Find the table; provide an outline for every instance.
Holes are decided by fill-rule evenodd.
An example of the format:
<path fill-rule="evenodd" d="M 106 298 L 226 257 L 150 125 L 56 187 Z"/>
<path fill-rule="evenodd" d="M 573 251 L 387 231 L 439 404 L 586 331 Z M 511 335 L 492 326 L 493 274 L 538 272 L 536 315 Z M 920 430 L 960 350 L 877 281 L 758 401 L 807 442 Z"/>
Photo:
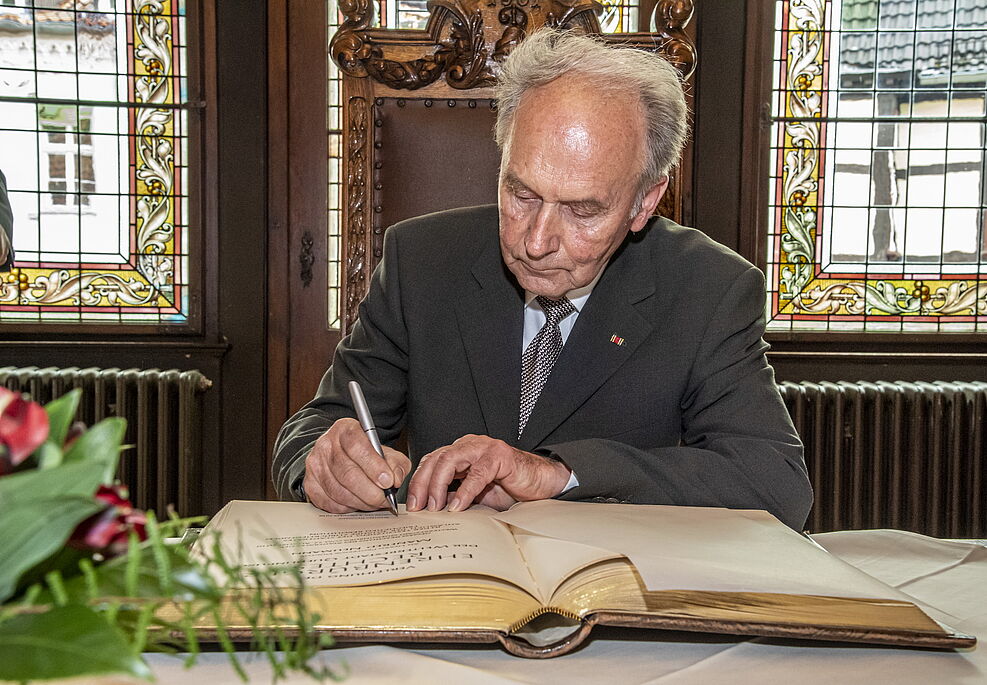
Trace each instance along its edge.
<path fill-rule="evenodd" d="M 493 645 L 464 647 L 356 645 L 327 650 L 322 656 L 328 665 L 345 665 L 351 675 L 343 682 L 375 684 L 444 683 L 450 685 L 522 683 L 611 683 L 623 685 L 724 683 L 765 685 L 770 683 L 879 685 L 885 683 L 987 683 L 987 547 L 976 542 L 940 540 L 898 530 L 834 532 L 816 535 L 812 538 L 833 554 L 911 596 L 932 617 L 960 631 L 977 636 L 982 643 L 974 649 L 946 652 L 856 645 L 817 643 L 612 629 L 598 630 L 582 649 L 567 656 L 542 661 L 514 658 Z M 240 682 L 222 653 L 203 654 L 197 666 L 187 672 L 177 658 L 158 654 L 147 657 L 160 683 L 219 685 Z M 270 683 L 270 670 L 262 656 L 245 655 L 244 664 L 253 682 Z M 312 683 L 305 675 L 293 675 L 287 683 Z"/>

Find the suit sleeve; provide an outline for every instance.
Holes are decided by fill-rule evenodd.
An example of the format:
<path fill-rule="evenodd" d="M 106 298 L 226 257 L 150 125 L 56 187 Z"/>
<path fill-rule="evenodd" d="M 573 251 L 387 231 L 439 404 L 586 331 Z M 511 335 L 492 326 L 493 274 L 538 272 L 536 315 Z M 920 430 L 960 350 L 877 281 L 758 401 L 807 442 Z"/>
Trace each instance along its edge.
<path fill-rule="evenodd" d="M 0 272 L 10 270 L 13 266 L 14 253 L 12 244 L 13 238 L 13 212 L 8 197 L 6 179 L 2 171 L 0 171 Z"/>
<path fill-rule="evenodd" d="M 351 332 L 336 348 L 332 364 L 322 379 L 315 397 L 288 420 L 282 428 L 275 444 L 272 472 L 275 487 L 281 499 L 304 500 L 301 484 L 304 477 L 305 459 L 316 441 L 337 419 L 356 416 L 351 403 L 347 383 L 353 379 L 359 382 L 372 412 L 381 441 L 388 444 L 399 435 L 404 421 L 407 380 L 407 333 L 403 318 L 398 273 L 398 250 L 395 232 L 390 230 L 385 233 L 383 258 L 373 274 L 369 293 L 360 306 L 360 315 Z"/>
<path fill-rule="evenodd" d="M 752 267 L 743 272 L 726 291 L 710 317 L 693 362 L 686 390 L 681 399 L 682 434 L 679 446 L 641 449 L 605 439 L 587 439 L 545 446 L 544 450 L 568 465 L 576 475 L 580 484 L 559 497 L 566 500 L 604 500 L 640 503 L 765 509 L 797 531 L 803 526 L 812 503 L 812 493 L 805 468 L 802 445 L 776 387 L 773 372 L 765 357 L 763 298 L 765 281 L 760 271 Z"/>

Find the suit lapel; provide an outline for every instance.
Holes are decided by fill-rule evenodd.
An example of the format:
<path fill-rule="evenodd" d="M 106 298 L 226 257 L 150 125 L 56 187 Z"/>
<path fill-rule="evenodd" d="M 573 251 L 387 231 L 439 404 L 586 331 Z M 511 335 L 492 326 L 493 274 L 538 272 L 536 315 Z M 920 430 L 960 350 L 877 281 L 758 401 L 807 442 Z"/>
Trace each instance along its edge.
<path fill-rule="evenodd" d="M 533 410 L 520 440 L 520 448 L 530 450 L 537 446 L 576 410 L 627 361 L 652 331 L 652 324 L 636 310 L 634 304 L 654 294 L 654 267 L 643 246 L 638 247 L 628 240 L 614 256 L 579 316 Z M 611 342 L 612 336 L 618 336 L 622 341 Z"/>
<path fill-rule="evenodd" d="M 486 424 L 487 434 L 516 444 L 520 382 L 520 364 L 524 305 L 523 294 L 502 262 L 498 244 L 496 240 L 488 245 L 471 269 L 475 281 L 464 286 L 457 305 L 457 317 L 473 380 Z"/>

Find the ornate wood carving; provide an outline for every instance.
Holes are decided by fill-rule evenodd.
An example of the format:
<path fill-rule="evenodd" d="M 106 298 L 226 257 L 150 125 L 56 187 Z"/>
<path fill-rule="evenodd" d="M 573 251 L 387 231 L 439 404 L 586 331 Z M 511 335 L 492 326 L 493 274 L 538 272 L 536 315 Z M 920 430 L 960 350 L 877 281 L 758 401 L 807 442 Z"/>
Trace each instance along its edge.
<path fill-rule="evenodd" d="M 330 43 L 330 54 L 343 72 L 353 77 L 369 77 L 391 88 L 414 90 L 433 83 L 445 74 L 446 84 L 458 90 L 491 86 L 496 79 L 500 63 L 529 31 L 544 25 L 576 29 L 592 33 L 600 32 L 596 14 L 601 6 L 594 0 L 429 0 L 430 19 L 424 32 L 401 31 L 405 35 L 400 41 L 405 48 L 423 51 L 422 56 L 405 60 L 385 57 L 383 46 L 399 40 L 389 31 L 372 28 L 374 0 L 340 0 L 340 7 L 345 19 Z"/>
<path fill-rule="evenodd" d="M 302 234 L 301 245 L 301 249 L 299 253 L 300 273 L 300 277 L 304 288 L 310 287 L 313 277 L 312 267 L 315 260 L 315 256 L 313 252 L 314 240 L 311 231 L 307 230 Z"/>
<path fill-rule="evenodd" d="M 692 0 L 659 0 L 655 7 L 652 19 L 653 31 L 661 35 L 663 39 L 661 47 L 661 54 L 678 67 L 684 78 L 688 78 L 695 69 L 697 56 L 695 45 L 692 40 L 686 33 L 685 29 L 691 19 L 694 9 L 694 4 Z"/>
<path fill-rule="evenodd" d="M 370 266 L 367 253 L 368 234 L 368 186 L 370 175 L 369 122 L 371 109 L 365 97 L 352 97 L 348 99 L 348 116 L 345 154 L 347 163 L 346 192 L 346 237 L 345 272 L 346 276 L 345 299 L 343 310 L 346 328 L 357 320 L 359 303 L 365 295 L 368 287 Z"/>

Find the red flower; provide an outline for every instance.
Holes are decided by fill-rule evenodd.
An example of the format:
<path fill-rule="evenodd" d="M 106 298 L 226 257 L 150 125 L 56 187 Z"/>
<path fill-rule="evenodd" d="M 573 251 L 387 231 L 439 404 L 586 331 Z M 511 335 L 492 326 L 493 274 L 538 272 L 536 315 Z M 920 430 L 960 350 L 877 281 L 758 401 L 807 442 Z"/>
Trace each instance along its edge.
<path fill-rule="evenodd" d="M 38 404 L 24 399 L 21 395 L 6 388 L 0 387 L 0 475 L 9 472 L 20 463 L 46 440 L 49 430 L 49 422 L 47 412 Z"/>
<path fill-rule="evenodd" d="M 102 553 L 106 557 L 118 556 L 126 551 L 131 531 L 135 532 L 139 540 L 146 540 L 146 516 L 142 511 L 135 509 L 127 498 L 128 494 L 124 485 L 100 486 L 95 498 L 107 503 L 107 508 L 80 523 L 70 537 L 69 544 L 74 547 Z"/>

